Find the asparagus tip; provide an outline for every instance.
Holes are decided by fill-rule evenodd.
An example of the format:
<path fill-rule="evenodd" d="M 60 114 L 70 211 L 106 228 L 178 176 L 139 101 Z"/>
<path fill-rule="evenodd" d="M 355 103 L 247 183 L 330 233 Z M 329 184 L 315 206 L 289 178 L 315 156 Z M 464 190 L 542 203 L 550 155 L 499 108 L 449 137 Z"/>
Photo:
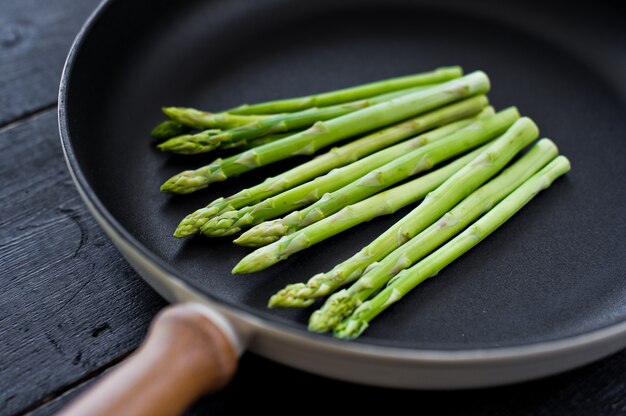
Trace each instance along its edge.
<path fill-rule="evenodd" d="M 193 235 L 199 233 L 202 226 L 203 226 L 219 212 L 219 208 L 216 206 L 208 206 L 197 210 L 183 218 L 177 227 L 174 233 L 174 237 L 181 238 Z M 223 201 L 223 198 L 219 199 Z"/>
<path fill-rule="evenodd" d="M 276 247 L 268 246 L 256 250 L 250 253 L 246 256 L 233 268 L 232 273 L 235 274 L 244 274 L 251 273 L 263 270 L 274 264 L 280 260 L 277 253 Z"/>
<path fill-rule="evenodd" d="M 309 321 L 309 330 L 316 332 L 325 332 L 331 330 L 336 327 L 357 308 L 359 302 L 356 297 L 347 290 L 343 289 L 331 296 L 326 302 L 323 307 L 312 314 Z"/>
<path fill-rule="evenodd" d="M 215 149 L 220 146 L 220 141 L 211 141 L 208 139 L 212 133 L 207 134 L 203 134 L 201 138 L 200 134 L 194 135 L 182 135 L 171 138 L 162 143 L 158 144 L 157 146 L 161 151 L 179 154 L 193 154 L 204 153 Z"/>
<path fill-rule="evenodd" d="M 177 194 L 187 194 L 206 187 L 206 182 L 203 177 L 195 175 L 195 171 L 184 171 L 170 178 L 160 186 L 161 193 L 162 192 Z"/>
<path fill-rule="evenodd" d="M 165 120 L 157 125 L 153 128 L 150 134 L 151 137 L 158 140 L 164 140 L 187 133 L 187 127 L 176 121 L 172 120 Z"/>
<path fill-rule="evenodd" d="M 336 338 L 345 339 L 354 339 L 361 335 L 367 328 L 368 324 L 365 320 L 361 320 L 357 318 L 350 317 L 349 319 L 343 322 L 334 329 L 333 334 Z"/>
<path fill-rule="evenodd" d="M 305 298 L 293 296 L 290 295 L 291 291 L 287 289 L 291 286 L 306 286 L 300 282 L 299 284 L 290 285 L 286 288 L 273 295 L 268 302 L 268 308 L 280 307 L 289 308 L 302 308 L 307 307 L 313 304 L 314 300 L 313 298 Z"/>
<path fill-rule="evenodd" d="M 174 238 L 183 238 L 196 234 L 198 231 L 198 229 L 185 225 L 183 226 L 179 225 L 175 230 L 173 234 Z"/>
<path fill-rule="evenodd" d="M 227 211 L 213 218 L 207 220 L 200 228 L 201 233 L 210 237 L 218 237 L 231 235 L 237 232 L 241 229 L 238 225 L 239 215 L 239 211 Z"/>
<path fill-rule="evenodd" d="M 163 113 L 164 114 L 168 117 L 172 119 L 174 119 L 181 113 L 182 109 L 183 108 L 170 106 L 168 107 L 162 107 L 161 109 Z"/>
<path fill-rule="evenodd" d="M 249 261 L 247 260 L 249 256 L 245 256 L 232 270 L 231 273 L 234 274 L 247 274 L 259 271 L 258 267 L 256 266 L 254 261 Z"/>
<path fill-rule="evenodd" d="M 279 220 L 275 220 L 259 224 L 242 234 L 238 239 L 234 240 L 234 243 L 242 246 L 253 247 L 261 247 L 272 243 L 278 240 L 287 233 L 287 227 Z"/>

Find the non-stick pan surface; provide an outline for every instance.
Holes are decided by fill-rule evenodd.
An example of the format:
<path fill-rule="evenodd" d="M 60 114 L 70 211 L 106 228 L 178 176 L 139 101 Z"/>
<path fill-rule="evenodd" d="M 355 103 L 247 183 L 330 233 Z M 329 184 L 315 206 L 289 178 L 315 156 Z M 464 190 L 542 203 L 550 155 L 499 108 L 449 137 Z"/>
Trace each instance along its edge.
<path fill-rule="evenodd" d="M 494 9 L 498 3 L 472 2 L 471 10 L 461 2 L 359 1 L 121 1 L 106 2 L 72 51 L 61 90 L 62 134 L 69 161 L 82 189 L 108 224 L 161 268 L 226 307 L 242 310 L 298 334 L 338 343 L 327 336 L 306 334 L 307 310 L 266 309 L 268 297 L 287 283 L 302 281 L 350 256 L 409 211 L 371 221 L 301 253 L 259 274 L 234 276 L 229 271 L 248 250 L 231 244 L 229 239 L 175 239 L 171 235 L 181 217 L 219 196 L 225 196 L 303 161 L 299 159 L 264 168 L 188 196 L 173 197 L 158 192 L 161 183 L 176 172 L 208 163 L 217 156 L 177 157 L 157 152 L 147 133 L 161 119 L 160 106 L 182 105 L 217 111 L 239 104 L 327 90 L 446 65 L 461 64 L 467 72 L 482 68 L 492 79 L 491 103 L 498 108 L 514 105 L 537 122 L 544 136 L 552 138 L 572 161 L 573 170 L 536 199 L 488 239 L 377 318 L 361 338 L 352 342 L 416 350 L 467 351 L 534 345 L 579 336 L 626 321 L 626 242 L 626 88 L 624 81 L 626 50 L 578 42 L 567 15 L 543 25 L 539 7 L 509 6 L 520 14 Z M 600 20 L 589 22 L 602 30 Z"/>

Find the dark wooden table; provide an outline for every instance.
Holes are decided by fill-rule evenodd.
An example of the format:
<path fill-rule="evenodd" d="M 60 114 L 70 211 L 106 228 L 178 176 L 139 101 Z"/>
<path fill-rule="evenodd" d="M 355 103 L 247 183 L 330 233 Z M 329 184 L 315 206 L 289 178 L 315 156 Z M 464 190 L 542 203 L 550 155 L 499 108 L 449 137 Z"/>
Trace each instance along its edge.
<path fill-rule="evenodd" d="M 72 184 L 61 153 L 56 122 L 56 93 L 63 63 L 75 33 L 99 0 L 2 0 L 0 4 L 0 177 L 4 178 L 0 192 L 0 411 L 2 415 L 32 413 L 37 415 L 54 413 L 98 379 L 136 348 L 143 337 L 154 314 L 166 304 L 125 262 L 86 210 Z M 503 388 L 450 392 L 399 391 L 352 385 L 307 374 L 273 363 L 249 353 L 244 356 L 237 377 L 224 391 L 201 400 L 190 410 L 190 414 L 240 414 L 254 400 L 260 411 L 277 411 L 286 397 L 305 397 L 308 410 L 328 410 L 324 397 L 336 394 L 346 399 L 341 407 L 354 413 L 369 409 L 372 402 L 394 404 L 393 409 L 438 409 L 437 414 L 498 415 L 557 414 L 626 415 L 626 350 L 592 365 L 543 380 Z"/>

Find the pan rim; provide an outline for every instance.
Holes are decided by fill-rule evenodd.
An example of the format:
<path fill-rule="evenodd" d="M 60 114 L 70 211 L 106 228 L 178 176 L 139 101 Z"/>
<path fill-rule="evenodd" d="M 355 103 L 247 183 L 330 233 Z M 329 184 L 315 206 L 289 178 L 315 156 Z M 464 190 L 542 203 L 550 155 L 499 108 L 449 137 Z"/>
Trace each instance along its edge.
<path fill-rule="evenodd" d="M 87 19 L 78 33 L 69 51 L 61 76 L 58 99 L 58 124 L 62 148 L 67 165 L 74 183 L 92 215 L 96 218 L 111 239 L 119 239 L 127 243 L 133 254 L 155 267 L 175 283 L 180 285 L 191 294 L 216 304 L 247 325 L 254 331 L 271 334 L 285 340 L 306 344 L 335 354 L 357 356 L 364 359 L 373 359 L 417 364 L 422 363 L 448 365 L 497 365 L 506 362 L 527 363 L 549 359 L 556 356 L 566 356 L 581 355 L 594 349 L 605 349 L 601 355 L 588 357 L 579 357 L 577 364 L 582 364 L 609 354 L 626 345 L 626 321 L 567 337 L 528 344 L 474 349 L 444 350 L 419 349 L 407 347 L 396 347 L 373 344 L 345 342 L 313 334 L 277 321 L 271 321 L 256 315 L 243 305 L 237 305 L 203 292 L 186 282 L 179 273 L 141 243 L 114 218 L 97 196 L 82 171 L 72 147 L 66 110 L 69 83 L 76 63 L 77 53 L 81 48 L 85 39 L 101 16 L 105 13 L 114 0 L 103 0 Z M 151 281 L 143 276 L 144 281 L 153 286 Z"/>

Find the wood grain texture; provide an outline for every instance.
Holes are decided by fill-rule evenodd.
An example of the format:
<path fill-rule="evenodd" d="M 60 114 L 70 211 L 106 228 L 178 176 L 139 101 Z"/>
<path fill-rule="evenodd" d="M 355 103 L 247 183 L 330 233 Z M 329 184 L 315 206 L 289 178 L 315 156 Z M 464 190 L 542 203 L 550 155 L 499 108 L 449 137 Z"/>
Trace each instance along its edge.
<path fill-rule="evenodd" d="M 165 304 L 135 273 L 121 257 L 86 210 L 73 185 L 63 159 L 57 132 L 55 111 L 49 111 L 24 123 L 0 131 L 0 174 L 4 179 L 0 194 L 0 278 L 2 285 L 0 300 L 0 414 L 14 413 L 58 391 L 91 373 L 115 358 L 134 349 L 145 332 L 152 315 Z"/>
<path fill-rule="evenodd" d="M 20 117 L 50 106 L 56 102 L 58 85 L 66 55 L 77 32 L 89 14 L 98 4 L 100 0 L 30 0 L 10 1 L 0 1 L 0 126 Z"/>

